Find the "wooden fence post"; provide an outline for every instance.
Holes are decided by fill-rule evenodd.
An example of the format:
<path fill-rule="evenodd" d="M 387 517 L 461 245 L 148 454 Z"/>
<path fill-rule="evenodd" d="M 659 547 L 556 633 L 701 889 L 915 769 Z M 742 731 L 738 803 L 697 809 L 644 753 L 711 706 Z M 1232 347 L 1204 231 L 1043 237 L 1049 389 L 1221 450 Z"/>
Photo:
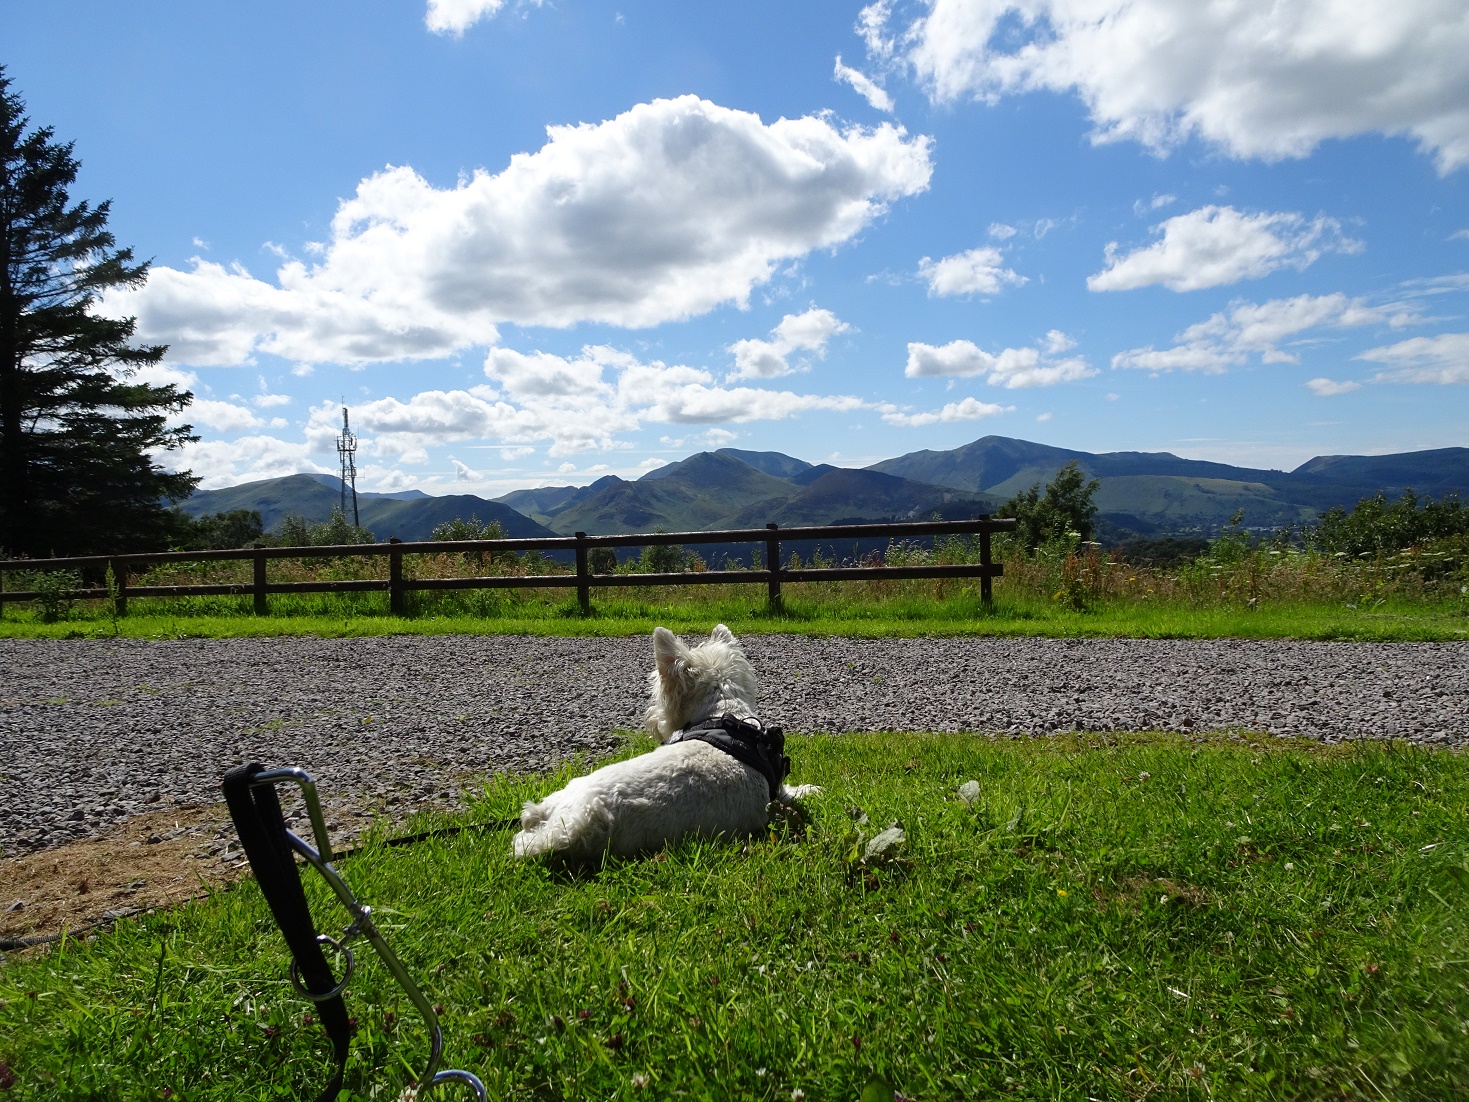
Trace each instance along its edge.
<path fill-rule="evenodd" d="M 986 526 L 980 531 L 981 549 L 981 564 L 986 570 L 981 579 L 981 597 L 984 604 L 988 605 L 992 603 L 992 579 L 989 569 L 992 565 L 991 548 L 991 532 L 988 526 L 988 517 L 985 521 Z"/>
<path fill-rule="evenodd" d="M 113 558 L 109 564 L 114 579 L 113 600 L 113 607 L 114 615 L 118 617 L 125 616 L 127 611 L 127 582 L 128 578 L 126 565 L 119 559 Z"/>
<path fill-rule="evenodd" d="M 766 543 L 768 573 L 768 605 L 772 612 L 780 611 L 782 604 L 780 581 L 780 543 L 777 535 L 778 525 L 774 523 L 767 523 L 766 527 L 769 533 Z"/>
<path fill-rule="evenodd" d="M 397 616 L 404 616 L 405 594 L 403 583 L 403 555 L 401 551 L 393 550 L 389 554 L 389 584 L 390 614 Z M 391 537 L 389 543 L 396 546 L 402 542 L 398 537 Z"/>
<path fill-rule="evenodd" d="M 575 532 L 575 538 L 577 542 L 575 550 L 578 601 L 581 613 L 584 617 L 590 614 L 590 578 L 588 549 L 585 542 L 588 535 L 584 532 Z"/>
<path fill-rule="evenodd" d="M 264 616 L 268 614 L 268 606 L 266 588 L 266 576 L 267 560 L 265 550 L 257 547 L 252 554 L 253 570 L 253 592 L 254 614 L 258 616 Z"/>

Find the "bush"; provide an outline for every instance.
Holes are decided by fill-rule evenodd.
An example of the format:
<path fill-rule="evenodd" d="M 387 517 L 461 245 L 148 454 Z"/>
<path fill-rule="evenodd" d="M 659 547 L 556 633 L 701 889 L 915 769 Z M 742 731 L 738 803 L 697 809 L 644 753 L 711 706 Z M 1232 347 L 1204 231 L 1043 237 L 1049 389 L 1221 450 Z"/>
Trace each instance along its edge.
<path fill-rule="evenodd" d="M 34 601 L 43 623 L 53 623 L 65 618 L 69 614 L 76 591 L 81 587 L 81 578 L 75 571 L 51 571 L 35 573 L 29 584 L 37 595 Z"/>
<path fill-rule="evenodd" d="M 194 518 L 177 510 L 179 525 L 176 543 L 179 550 L 205 550 L 246 548 L 260 545 L 265 530 L 260 512 L 253 510 L 238 509 Z"/>
<path fill-rule="evenodd" d="M 497 520 L 482 524 L 474 513 L 467 521 L 457 516 L 451 520 L 441 523 L 434 528 L 431 535 L 432 541 L 465 541 L 498 540 L 506 538 L 506 534 L 501 524 Z"/>
<path fill-rule="evenodd" d="M 1337 506 L 1323 514 L 1319 523 L 1303 532 L 1307 544 L 1323 551 L 1358 556 L 1404 549 L 1436 540 L 1469 534 L 1469 511 L 1454 492 L 1435 501 L 1431 498 L 1420 500 L 1412 490 L 1406 490 L 1397 500 L 1390 503 L 1382 492 L 1359 501 L 1349 513 Z"/>
<path fill-rule="evenodd" d="M 675 573 L 683 570 L 686 556 L 683 546 L 668 544 L 644 545 L 633 569 L 636 573 Z M 653 529 L 654 534 L 664 534 L 667 530 L 660 525 Z"/>
<path fill-rule="evenodd" d="M 1096 479 L 1086 482 L 1077 460 L 1063 466 L 1042 493 L 1039 482 L 1016 496 L 995 511 L 997 517 L 1012 517 L 1017 520 L 1016 539 L 1020 546 L 1033 551 L 1074 531 L 1078 540 L 1084 543 L 1091 541 L 1093 536 L 1092 518 L 1098 510 L 1092 499 L 1100 484 Z"/>
<path fill-rule="evenodd" d="M 498 541 L 506 538 L 506 534 L 498 519 L 482 524 L 473 512 L 468 520 L 458 517 L 435 526 L 431 534 L 432 541 Z M 513 565 L 519 562 L 520 558 L 515 552 L 501 549 L 487 549 L 463 552 L 464 561 L 481 566 L 486 562 Z"/>
<path fill-rule="evenodd" d="M 373 543 L 376 539 L 371 531 L 348 522 L 340 508 L 334 508 L 330 518 L 324 522 L 314 524 L 300 515 L 286 515 L 275 535 L 276 545 L 286 547 L 332 546 Z"/>

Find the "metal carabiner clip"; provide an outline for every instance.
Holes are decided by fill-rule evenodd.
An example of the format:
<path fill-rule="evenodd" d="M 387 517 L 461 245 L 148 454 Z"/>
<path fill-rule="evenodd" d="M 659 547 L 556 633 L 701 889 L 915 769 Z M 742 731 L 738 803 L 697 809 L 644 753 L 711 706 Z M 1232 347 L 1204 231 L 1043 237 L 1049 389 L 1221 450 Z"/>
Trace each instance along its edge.
<path fill-rule="evenodd" d="M 353 953 L 346 945 L 346 937 L 340 940 L 335 939 L 327 935 L 319 934 L 316 939 L 318 943 L 330 946 L 345 958 L 345 969 L 339 982 L 325 993 L 315 993 L 308 990 L 300 979 L 297 963 L 293 957 L 291 961 L 289 971 L 291 981 L 296 991 L 307 1000 L 317 1003 L 326 1002 L 342 994 L 348 985 L 354 970 L 355 960 Z"/>

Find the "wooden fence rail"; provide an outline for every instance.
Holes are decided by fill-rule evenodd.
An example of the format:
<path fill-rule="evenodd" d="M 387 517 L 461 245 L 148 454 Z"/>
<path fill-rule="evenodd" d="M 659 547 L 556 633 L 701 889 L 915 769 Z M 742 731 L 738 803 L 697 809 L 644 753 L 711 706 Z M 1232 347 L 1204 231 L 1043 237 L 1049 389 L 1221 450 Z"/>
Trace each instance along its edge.
<path fill-rule="evenodd" d="M 404 613 L 407 592 L 483 588 L 576 588 L 581 611 L 589 613 L 591 587 L 644 586 L 765 582 L 771 607 L 780 606 L 782 582 L 968 577 L 980 577 L 982 599 L 992 600 L 992 579 L 1003 574 L 1003 565 L 992 560 L 991 534 L 1014 530 L 1017 521 L 985 515 L 967 520 L 779 528 L 775 523 L 758 529 L 692 532 L 497 539 L 490 541 L 427 541 L 305 547 L 277 547 L 187 552 L 164 552 L 0 561 L 0 604 L 40 598 L 39 590 L 6 590 L 5 574 L 84 570 L 96 574 L 111 569 L 113 588 L 93 586 L 69 591 L 71 598 L 113 598 L 117 614 L 125 614 L 129 597 L 170 597 L 253 594 L 255 614 L 268 613 L 268 594 L 323 592 L 387 591 L 392 613 Z M 781 565 L 781 542 L 933 536 L 980 536 L 979 564 L 795 568 Z M 748 570 L 715 570 L 636 574 L 593 574 L 589 566 L 589 551 L 595 547 L 750 543 L 764 545 L 765 567 Z M 574 551 L 576 572 L 567 574 L 414 579 L 403 576 L 404 555 L 532 551 Z M 372 557 L 389 556 L 387 579 L 268 582 L 267 563 L 273 559 Z M 133 585 L 129 579 L 143 567 L 158 564 L 250 560 L 253 565 L 252 582 L 190 585 Z"/>

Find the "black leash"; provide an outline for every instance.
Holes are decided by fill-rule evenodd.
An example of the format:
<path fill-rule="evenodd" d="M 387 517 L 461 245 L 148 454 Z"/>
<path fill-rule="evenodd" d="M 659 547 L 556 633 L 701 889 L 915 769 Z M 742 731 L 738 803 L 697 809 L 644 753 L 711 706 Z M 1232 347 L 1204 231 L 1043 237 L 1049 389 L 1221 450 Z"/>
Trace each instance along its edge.
<path fill-rule="evenodd" d="M 252 789 L 251 780 L 266 767 L 255 762 L 232 769 L 222 781 L 224 795 L 250 866 L 292 954 L 305 992 L 317 1003 L 320 1020 L 332 1044 L 336 1063 L 335 1073 L 315 1102 L 331 1102 L 341 1090 L 350 1042 L 351 1028 L 338 984 L 321 948 L 296 864 L 295 855 L 287 839 L 283 813 L 273 784 Z"/>
<path fill-rule="evenodd" d="M 431 838 L 450 837 L 464 832 L 497 830 L 521 826 L 522 819 L 520 815 L 515 815 L 485 822 L 450 826 L 385 839 L 370 845 L 358 846 L 343 850 L 334 850 L 334 861 L 338 863 L 376 845 L 387 847 L 397 847 L 411 844 Z"/>

